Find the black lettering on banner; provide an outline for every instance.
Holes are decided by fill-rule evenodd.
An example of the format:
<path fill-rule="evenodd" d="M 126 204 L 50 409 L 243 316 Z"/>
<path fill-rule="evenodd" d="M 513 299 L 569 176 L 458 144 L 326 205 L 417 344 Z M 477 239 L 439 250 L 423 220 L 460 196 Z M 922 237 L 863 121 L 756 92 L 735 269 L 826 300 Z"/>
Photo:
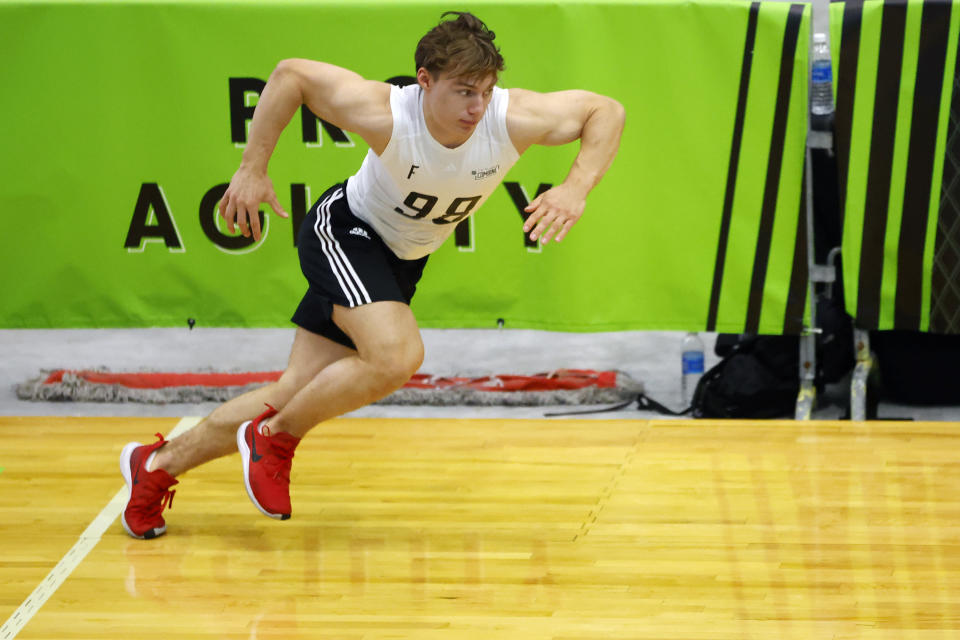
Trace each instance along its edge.
<path fill-rule="evenodd" d="M 161 189 L 157 183 L 142 183 L 124 244 L 128 250 L 143 251 L 146 242 L 151 239 L 160 239 L 168 249 L 182 251 L 183 245 Z M 155 224 L 149 224 L 151 210 L 155 218 Z"/>
<path fill-rule="evenodd" d="M 388 78 L 385 82 L 402 88 L 403 87 L 417 83 L 416 77 L 407 75 L 399 75 Z"/>
<path fill-rule="evenodd" d="M 318 146 L 322 143 L 317 125 L 318 120 L 326 132 L 337 145 L 346 146 L 353 146 L 353 142 L 343 130 L 320 118 L 313 113 L 306 105 L 302 105 L 301 110 L 301 116 L 302 138 L 304 143 Z"/>
<path fill-rule="evenodd" d="M 216 218 L 219 214 L 217 205 L 223 196 L 228 186 L 228 182 L 211 187 L 203 197 L 199 209 L 199 219 L 201 227 L 208 239 L 216 245 L 227 250 L 237 250 L 251 246 L 257 241 L 252 237 L 245 237 L 239 234 L 234 236 L 225 234 L 216 227 Z M 258 211 L 261 230 L 265 228 L 265 218 L 263 211 Z"/>
<path fill-rule="evenodd" d="M 525 191 L 519 182 L 504 182 L 503 184 L 510 196 L 524 223 L 531 214 L 524 210 L 529 205 L 532 200 L 528 198 Z M 535 199 L 554 186 L 549 183 L 540 183 L 533 199 Z M 538 246 L 538 242 L 530 239 L 528 235 L 524 233 L 524 243 L 526 247 L 535 248 Z"/>
<path fill-rule="evenodd" d="M 292 224 L 293 244 L 295 248 L 298 244 L 298 237 L 299 231 L 306 214 L 308 205 L 307 198 L 307 189 L 305 184 L 295 183 L 291 185 L 291 207 L 290 211 Z"/>
<path fill-rule="evenodd" d="M 398 207 L 394 209 L 397 213 L 413 219 L 419 219 L 427 216 L 436 204 L 439 199 L 435 196 L 415 192 L 411 192 L 405 199 L 403 203 L 406 207 L 412 209 L 417 213 L 411 214 Z M 422 204 L 419 203 L 422 199 Z"/>
<path fill-rule="evenodd" d="M 466 218 L 456 225 L 454 233 L 455 246 L 462 249 L 467 249 L 472 246 L 471 235 L 471 222 L 472 218 Z"/>
<path fill-rule="evenodd" d="M 229 82 L 229 99 L 231 130 L 231 140 L 235 143 L 247 143 L 246 124 L 253 116 L 256 107 L 246 106 L 246 94 L 253 91 L 259 95 L 263 90 L 266 84 L 263 80 L 251 77 L 235 78 L 230 77 Z"/>
<path fill-rule="evenodd" d="M 446 224 L 457 223 L 467 217 L 480 200 L 482 196 L 481 195 L 470 197 L 459 197 L 453 200 L 447 210 L 443 215 L 431 220 L 435 224 Z"/>

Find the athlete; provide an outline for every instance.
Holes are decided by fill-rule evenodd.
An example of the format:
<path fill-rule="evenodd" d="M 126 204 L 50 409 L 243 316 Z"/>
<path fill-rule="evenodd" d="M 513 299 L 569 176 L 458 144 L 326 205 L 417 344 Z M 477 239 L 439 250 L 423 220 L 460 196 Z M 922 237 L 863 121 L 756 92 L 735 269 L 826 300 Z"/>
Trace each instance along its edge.
<path fill-rule="evenodd" d="M 286 217 L 266 171 L 279 135 L 303 103 L 325 121 L 360 135 L 370 148 L 357 174 L 324 192 L 305 218 L 298 237 L 299 258 L 309 288 L 292 317 L 297 328 L 287 367 L 278 381 L 225 402 L 193 429 L 167 442 L 160 433 L 153 444 L 130 443 L 122 450 L 120 466 L 131 493 L 121 521 L 132 537 L 152 539 L 167 531 L 162 513 L 172 498 L 176 476 L 203 463 L 240 450 L 246 490 L 256 508 L 277 520 L 290 518 L 289 473 L 299 440 L 319 423 L 377 401 L 399 388 L 420 368 L 424 347 L 409 303 L 428 257 L 450 234 L 458 223 L 479 208 L 519 157 L 531 145 L 561 145 L 580 139 L 580 150 L 565 180 L 531 201 L 523 228 L 535 242 L 561 241 L 583 214 L 586 196 L 608 169 L 617 151 L 624 122 L 624 110 L 616 100 L 586 91 L 535 92 L 495 86 L 505 63 L 486 24 L 467 12 L 446 12 L 438 25 L 421 38 L 415 53 L 416 83 L 403 88 L 365 79 L 352 71 L 320 62 L 298 59 L 280 61 L 266 84 L 253 116 L 247 148 L 218 208 L 230 231 L 260 240 L 259 206 L 267 202 L 280 217 Z"/>

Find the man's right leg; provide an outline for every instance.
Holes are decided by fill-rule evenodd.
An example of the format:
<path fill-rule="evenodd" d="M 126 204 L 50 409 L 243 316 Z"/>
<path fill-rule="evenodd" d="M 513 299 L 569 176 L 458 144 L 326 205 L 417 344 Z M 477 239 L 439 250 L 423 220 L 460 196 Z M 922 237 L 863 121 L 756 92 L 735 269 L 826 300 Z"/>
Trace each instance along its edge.
<path fill-rule="evenodd" d="M 278 381 L 236 397 L 217 408 L 194 428 L 174 439 L 158 451 L 149 470 L 162 469 L 175 476 L 211 460 L 237 451 L 236 430 L 241 423 L 261 413 L 267 404 L 281 410 L 297 392 L 312 380 L 323 369 L 342 358 L 357 354 L 354 350 L 319 335 L 298 327 L 287 367 Z"/>
<path fill-rule="evenodd" d="M 298 327 L 287 367 L 277 382 L 239 396 L 221 405 L 197 426 L 167 443 L 158 433 L 160 440 L 150 445 L 128 444 L 121 453 L 121 470 L 130 491 L 130 497 L 121 518 L 123 526 L 132 537 L 153 538 L 165 533 L 165 523 L 161 513 L 174 494 L 169 488 L 178 483 L 173 477 L 208 461 L 237 451 L 236 430 L 241 423 L 262 412 L 265 403 L 280 409 L 322 369 L 343 358 L 355 354 L 354 350 Z"/>

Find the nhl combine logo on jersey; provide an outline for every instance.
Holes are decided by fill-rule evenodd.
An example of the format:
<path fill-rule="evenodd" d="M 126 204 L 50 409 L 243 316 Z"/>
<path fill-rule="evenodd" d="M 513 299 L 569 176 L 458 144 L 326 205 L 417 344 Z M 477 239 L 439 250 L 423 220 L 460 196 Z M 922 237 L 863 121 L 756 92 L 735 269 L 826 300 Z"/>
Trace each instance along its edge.
<path fill-rule="evenodd" d="M 472 170 L 471 173 L 475 180 L 481 180 L 487 178 L 496 174 L 499 172 L 499 164 L 492 167 L 486 169 L 478 170 Z"/>

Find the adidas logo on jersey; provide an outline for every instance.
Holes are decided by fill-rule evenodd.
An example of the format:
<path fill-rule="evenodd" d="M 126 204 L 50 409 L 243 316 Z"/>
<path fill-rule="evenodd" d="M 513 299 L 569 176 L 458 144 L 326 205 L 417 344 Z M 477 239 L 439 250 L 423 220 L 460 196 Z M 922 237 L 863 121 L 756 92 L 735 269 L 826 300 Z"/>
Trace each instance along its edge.
<path fill-rule="evenodd" d="M 354 227 L 348 232 L 349 234 L 363 237 L 369 240 L 371 239 L 367 231 L 360 227 Z"/>

